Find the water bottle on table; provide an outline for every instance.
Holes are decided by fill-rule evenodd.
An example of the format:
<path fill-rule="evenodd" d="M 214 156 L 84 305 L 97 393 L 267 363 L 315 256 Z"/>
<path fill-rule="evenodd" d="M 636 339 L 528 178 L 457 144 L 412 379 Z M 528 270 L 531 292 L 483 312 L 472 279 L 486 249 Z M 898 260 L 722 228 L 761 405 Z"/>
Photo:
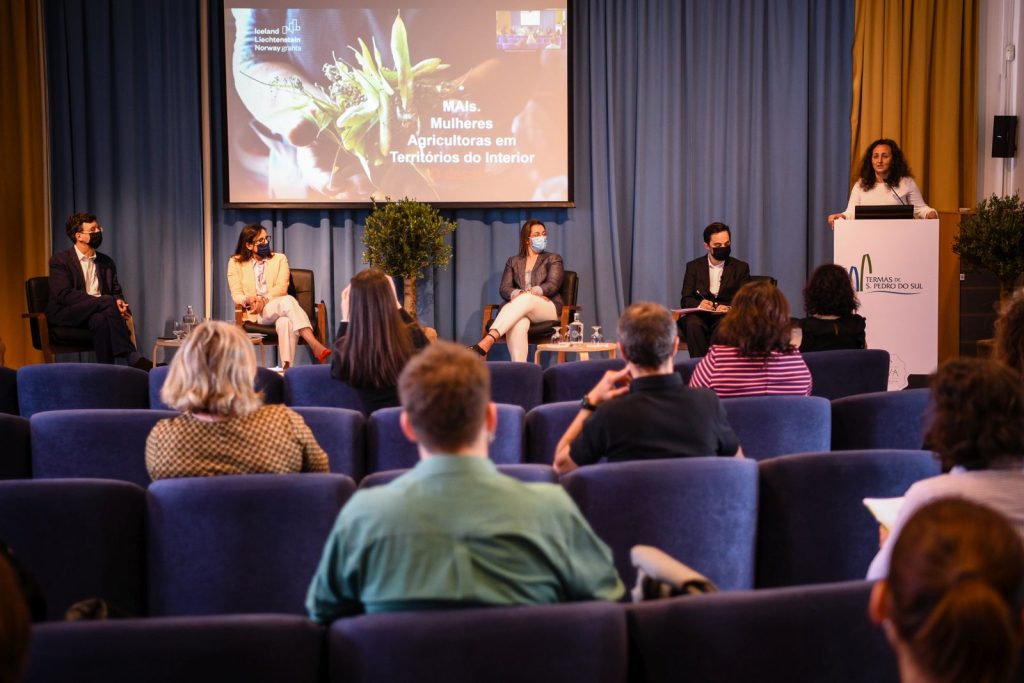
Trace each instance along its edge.
<path fill-rule="evenodd" d="M 573 321 L 569 325 L 569 340 L 570 344 L 577 344 L 582 343 L 583 339 L 584 326 L 580 318 L 579 312 L 575 312 Z"/>
<path fill-rule="evenodd" d="M 187 337 L 196 325 L 198 321 L 197 317 L 192 306 L 190 304 L 187 308 L 186 312 L 182 319 L 182 331 L 184 336 Z"/>

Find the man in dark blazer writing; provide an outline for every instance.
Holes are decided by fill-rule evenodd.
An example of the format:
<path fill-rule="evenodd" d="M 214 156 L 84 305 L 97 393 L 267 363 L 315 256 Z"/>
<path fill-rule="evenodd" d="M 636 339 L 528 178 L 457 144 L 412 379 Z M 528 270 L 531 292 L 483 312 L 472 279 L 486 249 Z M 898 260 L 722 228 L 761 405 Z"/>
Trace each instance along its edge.
<path fill-rule="evenodd" d="M 703 238 L 706 254 L 687 263 L 682 286 L 680 308 L 699 308 L 703 311 L 687 314 L 679 320 L 680 332 L 685 336 L 690 357 L 706 356 L 714 331 L 722 317 L 727 311 L 736 292 L 750 277 L 748 264 L 731 256 L 731 234 L 729 226 L 719 222 L 713 222 L 704 229 Z"/>
<path fill-rule="evenodd" d="M 123 358 L 128 365 L 147 370 L 152 367 L 152 363 L 138 353 L 132 341 L 127 323 L 130 311 L 117 276 L 115 263 L 110 257 L 97 251 L 102 242 L 103 230 L 99 225 L 95 215 L 80 212 L 72 215 L 66 221 L 66 234 L 74 246 L 53 255 L 49 262 L 49 281 L 50 297 L 46 312 L 47 318 L 52 324 L 63 326 L 86 327 L 92 332 L 97 360 L 102 363 L 114 363 L 115 358 Z"/>

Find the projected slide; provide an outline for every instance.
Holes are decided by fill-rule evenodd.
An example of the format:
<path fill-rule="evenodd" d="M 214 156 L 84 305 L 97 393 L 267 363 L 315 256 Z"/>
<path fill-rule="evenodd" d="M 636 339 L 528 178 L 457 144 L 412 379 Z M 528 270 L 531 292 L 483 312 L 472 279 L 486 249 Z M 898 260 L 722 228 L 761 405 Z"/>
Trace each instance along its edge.
<path fill-rule="evenodd" d="M 364 0 L 356 7 L 343 0 L 328 3 L 315 0 L 255 8 L 225 1 L 225 107 L 228 204 L 365 204 L 374 199 L 409 197 L 445 205 L 512 205 L 528 203 L 563 206 L 571 202 L 567 13 L 564 7 L 536 6 L 528 1 L 512 5 L 494 0 L 423 0 L 411 7 Z"/>

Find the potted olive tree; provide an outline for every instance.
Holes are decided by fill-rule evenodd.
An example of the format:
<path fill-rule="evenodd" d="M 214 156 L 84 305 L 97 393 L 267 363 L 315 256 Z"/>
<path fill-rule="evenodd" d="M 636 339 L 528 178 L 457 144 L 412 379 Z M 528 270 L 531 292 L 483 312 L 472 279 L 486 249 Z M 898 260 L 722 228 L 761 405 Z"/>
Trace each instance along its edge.
<path fill-rule="evenodd" d="M 444 239 L 457 228 L 454 221 L 444 219 L 435 207 L 406 197 L 394 203 L 386 196 L 384 202 L 373 201 L 373 208 L 367 220 L 363 238 L 365 249 L 363 257 L 368 264 L 394 276 L 402 276 L 404 284 L 404 307 L 409 314 L 416 318 L 416 282 L 425 268 L 434 267 L 446 268 L 450 261 L 452 248 Z"/>
<path fill-rule="evenodd" d="M 1010 294 L 1024 273 L 1024 207 L 1019 196 L 1016 192 L 1013 196 L 992 196 L 983 200 L 976 208 L 974 214 L 963 217 L 960 223 L 960 233 L 954 238 L 953 251 L 971 266 L 989 270 L 997 276 L 1000 284 L 1000 297 L 1004 298 Z"/>

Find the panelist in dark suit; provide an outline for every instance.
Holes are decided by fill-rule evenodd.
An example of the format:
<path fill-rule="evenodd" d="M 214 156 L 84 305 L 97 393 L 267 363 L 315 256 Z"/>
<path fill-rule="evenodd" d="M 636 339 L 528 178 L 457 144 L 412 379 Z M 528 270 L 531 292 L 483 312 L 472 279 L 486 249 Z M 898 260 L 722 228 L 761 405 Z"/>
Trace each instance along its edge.
<path fill-rule="evenodd" d="M 116 265 L 110 257 L 97 251 L 102 242 L 103 228 L 99 226 L 95 215 L 80 212 L 72 215 L 66 220 L 66 234 L 73 243 L 72 247 L 54 254 L 49 261 L 49 282 L 50 296 L 46 312 L 47 318 L 51 323 L 59 326 L 86 327 L 92 332 L 97 360 L 102 363 L 114 363 L 115 358 L 123 358 L 127 364 L 147 371 L 153 364 L 138 353 L 131 339 L 127 319 L 131 314 L 116 273 Z"/>
<path fill-rule="evenodd" d="M 505 335 L 512 361 L 524 362 L 527 358 L 529 342 L 528 335 L 531 322 L 558 319 L 563 303 L 560 294 L 564 272 L 561 256 L 547 251 L 547 232 L 544 223 L 535 218 L 526 221 L 521 231 L 519 254 L 508 258 L 499 288 L 499 294 L 507 303 L 502 306 L 484 337 L 470 348 L 485 357 L 497 340 Z"/>
<path fill-rule="evenodd" d="M 680 319 L 680 332 L 685 336 L 690 357 L 706 356 L 712 335 L 723 315 L 727 311 L 735 293 L 750 277 L 748 264 L 731 256 L 731 234 L 729 226 L 718 221 L 707 226 L 703 233 L 704 247 L 707 254 L 687 263 L 683 281 L 680 305 L 682 309 L 699 307 L 708 312 L 690 313 Z"/>

